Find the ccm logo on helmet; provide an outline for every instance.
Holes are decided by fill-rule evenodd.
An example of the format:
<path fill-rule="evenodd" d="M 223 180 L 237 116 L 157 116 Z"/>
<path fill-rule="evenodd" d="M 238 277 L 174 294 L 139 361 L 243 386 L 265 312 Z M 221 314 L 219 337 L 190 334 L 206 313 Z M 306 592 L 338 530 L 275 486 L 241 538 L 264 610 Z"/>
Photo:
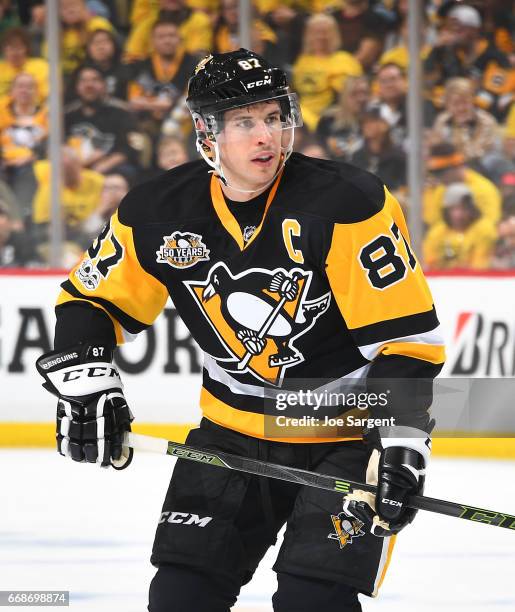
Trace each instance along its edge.
<path fill-rule="evenodd" d="M 79 379 L 85 377 L 91 378 L 96 377 L 118 377 L 117 369 L 113 366 L 105 367 L 93 366 L 91 367 L 76 369 L 66 372 L 63 377 L 63 382 L 67 382 Z"/>
<path fill-rule="evenodd" d="M 213 518 L 208 516 L 209 517 L 200 518 L 199 515 L 195 514 L 186 513 L 173 511 L 166 511 L 162 512 L 159 524 L 166 522 L 173 524 L 194 525 L 201 527 L 205 527 Z"/>
<path fill-rule="evenodd" d="M 265 85 L 270 85 L 272 84 L 272 80 L 270 76 L 268 76 L 263 79 L 252 82 L 246 84 L 247 89 L 251 89 L 257 87 Z"/>

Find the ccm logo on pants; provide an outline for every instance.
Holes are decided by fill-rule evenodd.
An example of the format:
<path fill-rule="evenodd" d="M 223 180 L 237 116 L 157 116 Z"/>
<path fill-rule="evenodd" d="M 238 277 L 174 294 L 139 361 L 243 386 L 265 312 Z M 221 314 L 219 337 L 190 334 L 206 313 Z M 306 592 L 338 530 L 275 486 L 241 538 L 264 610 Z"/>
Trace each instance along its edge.
<path fill-rule="evenodd" d="M 167 522 L 173 524 L 194 525 L 201 527 L 205 527 L 212 519 L 212 517 L 207 517 L 201 518 L 196 514 L 187 513 L 171 511 L 162 512 L 158 525 Z"/>

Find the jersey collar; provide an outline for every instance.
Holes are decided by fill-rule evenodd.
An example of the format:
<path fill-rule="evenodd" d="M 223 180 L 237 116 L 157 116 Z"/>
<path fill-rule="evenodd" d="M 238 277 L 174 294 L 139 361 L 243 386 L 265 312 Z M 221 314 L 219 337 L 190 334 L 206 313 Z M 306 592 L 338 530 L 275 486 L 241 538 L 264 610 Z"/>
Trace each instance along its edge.
<path fill-rule="evenodd" d="M 248 247 L 255 239 L 260 232 L 270 206 L 273 200 L 280 182 L 284 169 L 284 167 L 277 177 L 269 193 L 262 218 L 260 223 L 251 237 L 245 245 L 243 236 L 238 222 L 228 207 L 224 197 L 219 179 L 213 173 L 211 177 L 210 189 L 213 206 L 220 221 L 225 229 L 237 243 L 241 251 Z"/>

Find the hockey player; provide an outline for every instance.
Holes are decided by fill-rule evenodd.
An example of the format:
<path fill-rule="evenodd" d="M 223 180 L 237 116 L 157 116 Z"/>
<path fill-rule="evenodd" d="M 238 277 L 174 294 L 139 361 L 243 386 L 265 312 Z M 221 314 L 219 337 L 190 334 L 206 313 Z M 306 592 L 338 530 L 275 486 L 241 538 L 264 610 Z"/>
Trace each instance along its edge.
<path fill-rule="evenodd" d="M 378 483 L 377 497 L 357 493 L 342 500 L 336 494 L 185 461 L 178 461 L 162 508 L 151 560 L 158 569 L 150 588 L 149 612 L 227 612 L 286 522 L 285 539 L 274 567 L 279 581 L 273 602 L 275 612 L 361 611 L 357 593 L 375 595 L 386 571 L 396 534 L 413 519 L 415 512 L 404 506 L 405 496 L 422 491 L 429 450 L 431 380 L 439 371 L 444 357 L 434 306 L 419 264 L 412 252 L 400 206 L 377 177 L 348 165 L 292 154 L 294 128 L 302 124 L 297 98 L 288 89 L 285 73 L 248 50 L 205 57 L 189 81 L 188 101 L 203 159 L 182 165 L 130 191 L 115 214 L 64 283 L 58 300 L 55 350 L 37 360 L 47 388 L 57 396 L 57 451 L 77 461 L 126 468 L 132 457 L 121 441 L 132 420 L 113 358 L 114 347 L 151 325 L 171 295 L 178 312 L 204 353 L 200 427 L 189 433 L 187 442 L 195 447 L 217 449 L 277 463 Z M 369 402 L 370 416 L 394 418 L 394 425 L 366 430 L 366 442 L 347 431 L 328 428 L 280 428 L 272 407 L 280 389 L 299 388 L 301 378 L 341 384 L 362 377 L 371 391 L 384 389 L 385 378 L 394 399 L 385 405 Z"/>

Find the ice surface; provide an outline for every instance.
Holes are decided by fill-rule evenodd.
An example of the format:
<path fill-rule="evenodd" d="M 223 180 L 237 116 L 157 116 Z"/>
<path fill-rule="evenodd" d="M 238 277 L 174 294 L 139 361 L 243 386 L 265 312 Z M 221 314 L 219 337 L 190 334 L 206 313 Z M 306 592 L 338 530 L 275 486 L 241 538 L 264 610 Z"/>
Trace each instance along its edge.
<path fill-rule="evenodd" d="M 0 455 L 0 589 L 47 590 L 70 590 L 72 609 L 93 612 L 145 612 L 148 583 L 155 572 L 148 560 L 156 524 L 174 461 L 164 456 L 140 454 L 128 470 L 117 472 L 74 463 L 49 450 L 1 450 Z M 515 582 L 513 578 L 515 563 L 515 534 L 507 530 L 441 516 L 421 511 L 414 524 L 404 531 L 398 539 L 390 569 L 377 599 L 361 598 L 364 612 L 448 612 L 515 611 Z M 433 496 L 515 514 L 514 461 L 444 460 L 435 457 L 430 468 L 426 494 Z M 270 598 L 275 588 L 275 575 L 270 569 L 275 555 L 272 549 L 263 561 L 253 581 L 243 590 L 234 612 L 271 612 Z"/>

